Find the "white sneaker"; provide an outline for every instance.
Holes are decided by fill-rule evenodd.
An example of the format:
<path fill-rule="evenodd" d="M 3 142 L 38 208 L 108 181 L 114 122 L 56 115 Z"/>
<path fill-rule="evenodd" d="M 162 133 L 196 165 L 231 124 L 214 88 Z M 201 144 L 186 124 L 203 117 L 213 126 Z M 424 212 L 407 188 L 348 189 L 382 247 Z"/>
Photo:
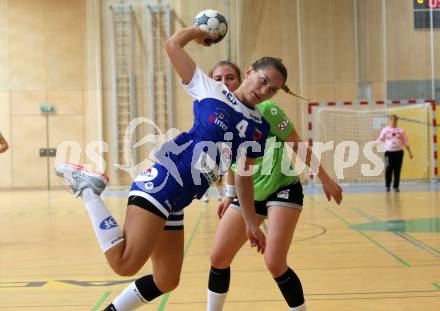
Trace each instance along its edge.
<path fill-rule="evenodd" d="M 60 164 L 56 164 L 54 170 L 56 175 L 63 178 L 65 183 L 70 187 L 75 197 L 78 197 L 84 189 L 89 188 L 95 193 L 99 195 L 103 192 L 109 181 L 108 177 L 104 174 L 93 171 L 89 171 L 84 167 L 80 165 L 67 163 Z"/>

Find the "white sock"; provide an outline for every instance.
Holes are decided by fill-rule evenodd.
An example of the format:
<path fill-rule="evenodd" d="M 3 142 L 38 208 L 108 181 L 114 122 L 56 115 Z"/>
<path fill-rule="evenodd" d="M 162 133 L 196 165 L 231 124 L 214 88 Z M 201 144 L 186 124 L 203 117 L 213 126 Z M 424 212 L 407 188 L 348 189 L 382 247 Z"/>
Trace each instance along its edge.
<path fill-rule="evenodd" d="M 290 311 L 307 311 L 306 308 L 306 306 L 304 302 L 302 305 L 295 307 L 290 308 Z"/>
<path fill-rule="evenodd" d="M 105 204 L 102 200 L 100 196 L 95 194 L 91 189 L 87 188 L 82 191 L 81 195 L 86 208 L 91 219 L 92 225 L 93 227 L 102 251 L 105 252 L 112 247 L 124 240 L 124 237 L 119 226 L 108 210 Z"/>
<path fill-rule="evenodd" d="M 129 286 L 122 291 L 113 301 L 112 303 L 116 309 L 116 310 L 121 311 L 131 311 L 136 309 L 148 303 L 148 301 L 142 297 L 137 288 L 135 282 L 132 282 Z"/>
<path fill-rule="evenodd" d="M 208 296 L 207 307 L 207 311 L 221 311 L 223 308 L 224 303 L 227 295 L 227 293 L 223 293 L 223 294 L 213 292 L 208 289 Z"/>

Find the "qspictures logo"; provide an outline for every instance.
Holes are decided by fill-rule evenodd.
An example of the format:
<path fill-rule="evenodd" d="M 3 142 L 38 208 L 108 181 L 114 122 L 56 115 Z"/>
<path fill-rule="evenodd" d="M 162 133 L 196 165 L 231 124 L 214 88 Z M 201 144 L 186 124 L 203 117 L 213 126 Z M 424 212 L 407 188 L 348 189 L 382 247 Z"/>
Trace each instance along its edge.
<path fill-rule="evenodd" d="M 166 169 L 167 175 L 160 185 L 155 184 L 153 188 L 148 184 L 147 191 L 154 192 L 159 191 L 164 185 L 169 177 L 174 178 L 179 184 L 183 186 L 183 179 L 174 160 L 184 153 L 187 160 L 191 166 L 191 176 L 195 185 L 199 185 L 201 181 L 201 176 L 214 173 L 216 177 L 224 175 L 231 164 L 232 152 L 230 144 L 233 139 L 233 132 L 224 132 L 224 141 L 217 142 L 209 141 L 200 141 L 196 143 L 190 140 L 179 145 L 172 139 L 181 132 L 176 129 L 169 129 L 165 134 L 151 119 L 141 117 L 132 120 L 125 132 L 123 153 L 124 164 L 112 164 L 117 168 L 129 174 L 132 180 L 142 182 L 142 185 L 155 179 L 157 172 L 151 165 L 158 162 Z M 333 141 L 321 142 L 315 141 L 311 147 L 307 142 L 282 144 L 273 137 L 265 140 L 264 147 L 255 141 L 245 141 L 238 147 L 237 154 L 241 156 L 246 156 L 249 149 L 259 152 L 261 149 L 264 158 L 261 165 L 261 173 L 269 175 L 273 173 L 271 169 L 273 161 L 274 150 L 281 148 L 282 159 L 281 172 L 287 176 L 303 173 L 307 168 L 304 161 L 307 157 L 307 152 L 311 149 L 314 155 L 309 165 L 311 170 L 307 173 L 314 175 L 319 171 L 320 161 L 324 152 L 333 152 L 333 167 L 327 167 L 327 171 L 333 169 L 338 180 L 344 179 L 344 170 L 359 164 L 360 174 L 367 177 L 374 177 L 382 174 L 385 167 L 383 158 L 384 146 L 375 141 L 369 141 L 362 145 L 354 141 L 342 141 L 337 143 Z M 85 158 L 89 161 L 84 164 L 87 168 L 95 168 L 99 171 L 105 171 L 107 164 L 103 156 L 108 150 L 108 143 L 101 141 L 93 141 L 86 145 Z M 74 141 L 66 141 L 58 145 L 56 163 L 78 163 L 81 156 L 81 145 Z M 138 141 L 133 142 L 135 129 L 142 124 L 152 126 L 156 134 L 148 134 Z M 133 154 L 134 150 L 143 145 L 149 145 L 151 151 L 145 154 L 141 161 L 136 162 Z M 258 170 L 258 165 L 253 165 L 245 171 L 238 166 L 237 174 L 248 177 Z M 254 139 L 259 139 L 260 133 L 255 133 Z M 295 156 L 292 150 L 296 150 Z M 238 158 L 237 164 L 241 163 Z M 291 171 L 294 166 L 295 172 Z"/>

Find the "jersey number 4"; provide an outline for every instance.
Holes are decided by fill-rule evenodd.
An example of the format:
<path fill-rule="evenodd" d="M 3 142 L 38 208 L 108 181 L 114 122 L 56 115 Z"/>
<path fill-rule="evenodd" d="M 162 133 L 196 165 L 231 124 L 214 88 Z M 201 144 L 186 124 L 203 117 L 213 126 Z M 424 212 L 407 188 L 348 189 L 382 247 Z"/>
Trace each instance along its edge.
<path fill-rule="evenodd" d="M 239 137 L 243 138 L 247 135 L 245 135 L 248 125 L 248 122 L 245 120 L 241 120 L 236 126 L 236 128 L 239 134 Z"/>

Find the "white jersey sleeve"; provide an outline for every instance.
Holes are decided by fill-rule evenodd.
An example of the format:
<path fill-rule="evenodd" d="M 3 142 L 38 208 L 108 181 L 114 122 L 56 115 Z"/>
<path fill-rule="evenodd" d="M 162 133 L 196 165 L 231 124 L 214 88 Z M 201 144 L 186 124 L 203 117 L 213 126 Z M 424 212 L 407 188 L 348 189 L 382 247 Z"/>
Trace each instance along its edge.
<path fill-rule="evenodd" d="M 182 84 L 182 85 L 188 93 L 192 97 L 197 100 L 200 100 L 207 97 L 218 97 L 215 95 L 223 90 L 222 84 L 212 79 L 208 76 L 197 66 L 191 81 L 187 84 Z"/>

